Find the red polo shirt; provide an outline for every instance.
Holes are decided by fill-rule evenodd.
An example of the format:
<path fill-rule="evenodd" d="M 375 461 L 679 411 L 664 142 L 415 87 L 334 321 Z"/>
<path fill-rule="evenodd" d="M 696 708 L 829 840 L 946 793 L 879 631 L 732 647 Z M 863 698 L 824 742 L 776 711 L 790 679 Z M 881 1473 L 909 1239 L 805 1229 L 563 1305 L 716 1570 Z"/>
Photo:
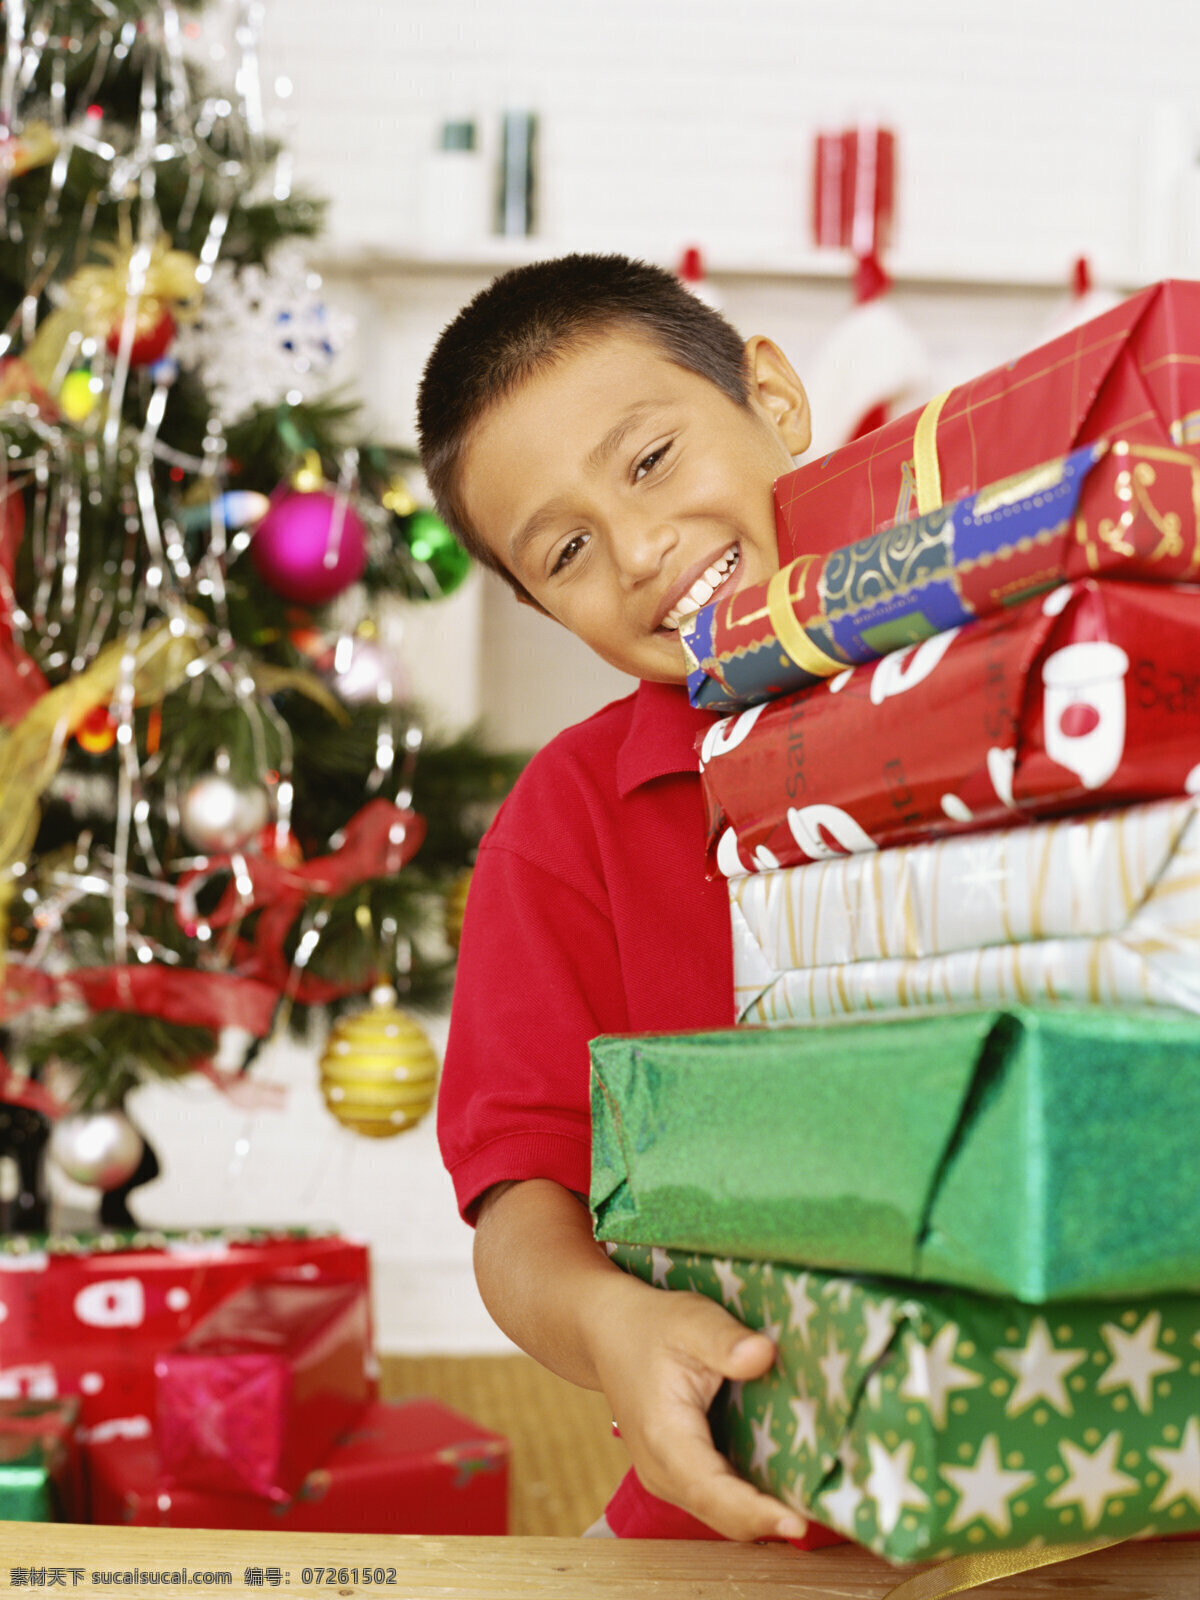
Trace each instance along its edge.
<path fill-rule="evenodd" d="M 705 829 L 694 741 L 713 718 L 690 707 L 683 688 L 643 682 L 637 692 L 562 733 L 532 759 L 483 841 L 470 887 L 438 1113 L 441 1148 L 465 1216 L 485 1189 L 501 1180 L 545 1177 L 586 1195 L 590 1179 L 589 1041 L 598 1034 L 730 1027 L 734 1021 L 731 936 L 726 884 L 705 878 Z"/>
<path fill-rule="evenodd" d="M 694 741 L 713 719 L 691 707 L 682 688 L 643 682 L 635 693 L 560 734 L 531 761 L 483 841 L 471 883 L 438 1107 L 439 1138 L 465 1216 L 486 1188 L 502 1180 L 546 1177 L 586 1196 L 590 1180 L 589 1040 L 602 1033 L 723 1028 L 734 1023 L 731 937 L 726 885 L 704 878 L 705 830 Z M 618 1489 L 607 1515 L 615 1532 L 624 1537 L 715 1537 L 701 1523 L 648 1493 L 631 1471 Z"/>
<path fill-rule="evenodd" d="M 485 837 L 471 882 L 438 1106 L 439 1139 L 463 1214 L 470 1220 L 481 1193 L 501 1180 L 545 1177 L 586 1196 L 590 1182 L 589 1041 L 598 1034 L 731 1028 L 734 1022 L 731 930 L 726 883 L 705 879 L 705 829 L 695 741 L 714 719 L 691 708 L 683 688 L 643 682 L 635 693 L 560 734 L 531 761 Z M 630 1470 L 607 1507 L 608 1522 L 618 1537 L 719 1538 L 691 1515 L 649 1494 Z M 836 1541 L 837 1536 L 812 1523 L 805 1547 Z"/>

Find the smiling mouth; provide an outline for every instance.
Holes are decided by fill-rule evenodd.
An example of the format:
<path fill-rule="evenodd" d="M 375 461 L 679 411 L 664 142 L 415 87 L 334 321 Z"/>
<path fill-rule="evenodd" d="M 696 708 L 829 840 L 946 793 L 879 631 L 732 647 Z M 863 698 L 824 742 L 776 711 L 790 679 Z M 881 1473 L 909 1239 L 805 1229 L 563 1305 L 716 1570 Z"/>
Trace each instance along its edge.
<path fill-rule="evenodd" d="M 694 614 L 710 603 L 714 595 L 733 574 L 740 560 L 740 545 L 734 544 L 698 578 L 689 590 L 663 618 L 658 631 L 675 632 L 685 618 Z"/>

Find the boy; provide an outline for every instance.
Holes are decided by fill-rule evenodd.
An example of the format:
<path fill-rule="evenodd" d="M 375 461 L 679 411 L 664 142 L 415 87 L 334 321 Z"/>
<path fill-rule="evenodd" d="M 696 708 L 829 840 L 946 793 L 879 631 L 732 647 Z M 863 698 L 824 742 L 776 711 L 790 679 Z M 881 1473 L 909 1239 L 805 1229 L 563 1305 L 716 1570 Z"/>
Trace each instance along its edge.
<path fill-rule="evenodd" d="M 557 619 L 609 662 L 642 680 L 637 692 L 562 734 L 532 760 L 482 845 L 472 883 L 439 1107 L 439 1135 L 464 1216 L 476 1225 L 475 1266 L 482 1297 L 500 1327 L 552 1371 L 606 1395 L 634 1466 L 609 1507 L 608 1524 L 621 1537 L 803 1537 L 804 1518 L 737 1477 L 713 1447 L 705 1413 L 722 1382 L 760 1376 L 774 1361 L 774 1345 L 704 1297 L 659 1291 L 617 1270 L 593 1239 L 585 1199 L 589 1184 L 588 1041 L 600 1033 L 725 1027 L 733 1024 L 731 933 L 724 885 L 704 879 L 704 826 L 694 741 L 712 719 L 688 705 L 678 625 L 687 613 L 770 575 L 778 564 L 771 484 L 809 444 L 808 401 L 786 357 L 766 339 L 741 337 L 667 272 L 619 257 L 573 256 L 510 271 L 477 296 L 444 331 L 426 367 L 418 403 L 422 461 L 442 515 L 476 557 L 507 580 L 521 600 Z"/>

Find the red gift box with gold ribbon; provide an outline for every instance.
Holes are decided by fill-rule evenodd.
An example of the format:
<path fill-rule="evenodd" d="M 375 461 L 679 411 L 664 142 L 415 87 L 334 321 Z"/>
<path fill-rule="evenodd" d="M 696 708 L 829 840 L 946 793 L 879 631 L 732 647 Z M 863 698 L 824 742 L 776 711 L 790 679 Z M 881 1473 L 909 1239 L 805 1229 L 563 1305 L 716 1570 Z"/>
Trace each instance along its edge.
<path fill-rule="evenodd" d="M 776 515 L 781 559 L 808 553 L 823 554 L 1097 440 L 1122 441 L 1188 455 L 1200 466 L 1200 282 L 1168 281 L 1142 290 L 1111 310 L 1019 358 L 952 389 L 926 406 L 780 478 L 776 485 Z"/>
<path fill-rule="evenodd" d="M 1055 584 L 1092 575 L 1172 583 L 1200 581 L 1200 283 L 1170 282 L 1152 287 L 1045 346 L 941 395 L 924 407 L 780 478 L 774 487 L 781 570 L 769 583 L 751 586 L 699 612 L 682 630 L 694 703 L 726 712 L 796 689 L 969 620 L 992 614 Z"/>

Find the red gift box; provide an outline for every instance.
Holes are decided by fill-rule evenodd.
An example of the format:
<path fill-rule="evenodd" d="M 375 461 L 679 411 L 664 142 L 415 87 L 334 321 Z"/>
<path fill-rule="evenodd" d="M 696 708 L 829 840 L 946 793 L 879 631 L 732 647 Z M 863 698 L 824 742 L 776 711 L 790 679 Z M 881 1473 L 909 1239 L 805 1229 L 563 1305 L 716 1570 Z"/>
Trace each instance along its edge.
<path fill-rule="evenodd" d="M 84 1433 L 148 1430 L 155 1400 L 154 1359 L 182 1338 L 214 1306 L 241 1287 L 260 1278 L 286 1276 L 304 1282 L 369 1284 L 368 1248 L 342 1238 L 250 1231 L 239 1233 L 213 1231 L 176 1235 L 148 1234 L 53 1240 L 24 1249 L 0 1249 L 0 1396 L 42 1398 L 78 1394 Z"/>
<path fill-rule="evenodd" d="M 779 478 L 775 491 L 780 560 L 829 552 L 1097 440 L 1127 441 L 1168 451 L 1172 460 L 1190 459 L 1200 472 L 1200 282 L 1170 281 L 1145 289 L 1107 312 L 1013 362 L 1000 366 L 870 434 Z"/>
<path fill-rule="evenodd" d="M 173 1348 L 157 1357 L 157 1433 L 164 1483 L 222 1490 L 231 1487 L 283 1502 L 358 1418 L 371 1395 L 368 1299 L 365 1285 L 328 1285 L 269 1280 L 249 1284 L 224 1300 Z"/>
<path fill-rule="evenodd" d="M 354 1431 L 344 1436 L 321 1465 L 309 1473 L 290 1502 L 275 1503 L 258 1496 L 187 1488 L 162 1489 L 155 1445 L 150 1437 L 89 1445 L 87 1452 L 94 1523 L 147 1526 L 444 1535 L 499 1535 L 507 1532 L 509 1441 L 428 1398 L 397 1402 L 373 1402 Z"/>
<path fill-rule="evenodd" d="M 726 712 L 790 691 L 962 623 L 994 613 L 1058 583 L 1091 575 L 1175 583 L 1200 581 L 1200 283 L 1165 283 L 1148 290 L 1023 358 L 939 397 L 925 407 L 777 480 L 775 494 L 781 569 L 769 582 L 750 586 L 688 618 L 682 628 L 693 704 Z"/>
<path fill-rule="evenodd" d="M 708 823 L 710 868 L 735 875 L 992 826 L 1009 826 L 1022 815 L 1045 816 L 1191 793 L 1200 788 L 1200 587 L 1101 583 L 1088 579 L 1027 602 L 1011 612 L 952 631 L 821 684 L 715 724 L 700 744 Z"/>

